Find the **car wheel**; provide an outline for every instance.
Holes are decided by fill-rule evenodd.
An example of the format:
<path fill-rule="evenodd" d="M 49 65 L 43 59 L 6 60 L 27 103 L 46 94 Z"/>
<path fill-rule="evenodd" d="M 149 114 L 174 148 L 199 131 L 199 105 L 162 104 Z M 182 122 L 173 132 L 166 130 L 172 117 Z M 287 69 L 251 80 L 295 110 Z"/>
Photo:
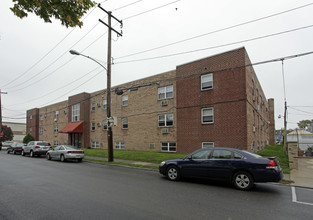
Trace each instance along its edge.
<path fill-rule="evenodd" d="M 61 162 L 65 162 L 65 158 L 63 154 L 60 156 L 60 158 Z"/>
<path fill-rule="evenodd" d="M 167 169 L 166 174 L 167 178 L 173 181 L 176 181 L 180 179 L 180 173 L 179 169 L 175 166 L 171 166 Z"/>
<path fill-rule="evenodd" d="M 11 151 L 7 150 L 7 154 L 10 154 L 10 152 Z"/>
<path fill-rule="evenodd" d="M 22 150 L 21 155 L 24 156 L 25 156 L 25 154 L 24 150 Z"/>
<path fill-rule="evenodd" d="M 249 190 L 253 187 L 254 183 L 254 181 L 252 177 L 248 172 L 240 171 L 235 174 L 233 178 L 233 183 L 235 187 L 236 188 L 242 190 Z"/>
<path fill-rule="evenodd" d="M 30 151 L 30 157 L 34 157 L 34 155 L 33 151 Z"/>
<path fill-rule="evenodd" d="M 16 154 L 16 152 L 17 151 L 13 150 L 13 154 Z"/>
<path fill-rule="evenodd" d="M 51 155 L 48 153 L 46 156 L 47 160 L 51 160 Z"/>

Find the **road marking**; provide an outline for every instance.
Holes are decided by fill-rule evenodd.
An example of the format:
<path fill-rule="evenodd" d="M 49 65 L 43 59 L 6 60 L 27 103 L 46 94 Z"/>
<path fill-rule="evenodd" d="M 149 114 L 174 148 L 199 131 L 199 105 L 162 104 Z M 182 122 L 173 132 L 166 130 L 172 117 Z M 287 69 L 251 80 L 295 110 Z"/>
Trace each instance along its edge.
<path fill-rule="evenodd" d="M 298 201 L 297 200 L 296 190 L 294 186 L 291 187 L 292 193 L 292 202 L 299 203 L 297 204 L 312 205 L 313 207 L 313 203 L 310 203 Z"/>

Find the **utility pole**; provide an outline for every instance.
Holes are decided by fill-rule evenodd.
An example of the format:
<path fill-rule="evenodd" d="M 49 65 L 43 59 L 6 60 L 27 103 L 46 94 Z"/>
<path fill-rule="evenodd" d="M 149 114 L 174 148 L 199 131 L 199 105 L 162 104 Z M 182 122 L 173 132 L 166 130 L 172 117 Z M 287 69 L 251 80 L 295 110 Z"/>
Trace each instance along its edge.
<path fill-rule="evenodd" d="M 2 109 L 1 98 L 1 94 L 7 94 L 7 92 L 1 92 L 1 88 L 0 90 L 0 138 L 4 137 L 3 136 L 2 129 Z"/>
<path fill-rule="evenodd" d="M 287 145 L 287 103 L 285 99 L 284 114 L 284 142 L 285 154 L 289 153 L 288 152 Z"/>
<path fill-rule="evenodd" d="M 102 23 L 108 27 L 108 43 L 107 64 L 107 114 L 108 128 L 107 132 L 108 148 L 108 162 L 113 162 L 114 158 L 113 153 L 113 135 L 112 128 L 113 124 L 112 121 L 113 121 L 111 113 L 111 31 L 113 30 L 118 36 L 122 36 L 122 33 L 120 33 L 111 27 L 111 18 L 113 18 L 120 23 L 122 28 L 123 23 L 122 22 L 122 21 L 113 16 L 111 11 L 107 11 L 101 7 L 99 3 L 98 7 L 108 14 L 108 24 L 107 24 L 100 19 L 98 20 Z"/>

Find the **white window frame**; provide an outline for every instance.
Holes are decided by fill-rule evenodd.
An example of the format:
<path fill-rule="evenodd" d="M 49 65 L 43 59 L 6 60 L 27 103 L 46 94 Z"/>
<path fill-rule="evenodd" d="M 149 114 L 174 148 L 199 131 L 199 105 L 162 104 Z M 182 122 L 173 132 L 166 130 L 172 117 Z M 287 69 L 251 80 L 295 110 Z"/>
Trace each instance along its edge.
<path fill-rule="evenodd" d="M 128 129 L 128 118 L 122 118 L 122 129 Z"/>
<path fill-rule="evenodd" d="M 30 128 L 30 134 L 32 134 L 32 128 Z"/>
<path fill-rule="evenodd" d="M 174 97 L 174 89 L 173 85 L 168 85 L 170 86 L 160 87 L 158 89 L 158 100 L 160 100 L 169 99 Z M 160 96 L 164 96 L 165 97 L 160 97 Z"/>
<path fill-rule="evenodd" d="M 107 100 L 103 100 L 102 107 L 103 105 L 103 109 L 107 109 Z"/>
<path fill-rule="evenodd" d="M 91 104 L 91 111 L 94 112 L 95 112 L 96 108 L 96 103 L 94 102 L 92 103 Z"/>
<path fill-rule="evenodd" d="M 44 128 L 42 127 L 40 127 L 40 134 L 43 134 Z"/>
<path fill-rule="evenodd" d="M 76 122 L 80 121 L 80 103 L 72 105 L 72 122 Z"/>
<path fill-rule="evenodd" d="M 115 142 L 115 149 L 120 150 L 124 150 L 125 148 L 125 142 L 123 141 L 118 141 L 120 142 Z"/>
<path fill-rule="evenodd" d="M 95 122 L 91 122 L 91 131 L 95 131 L 96 125 L 96 123 Z"/>
<path fill-rule="evenodd" d="M 122 98 L 122 106 L 128 106 L 128 95 L 123 95 Z"/>
<path fill-rule="evenodd" d="M 201 75 L 201 91 L 209 90 L 213 89 L 213 78 L 213 73 L 207 73 L 209 74 Z M 207 87 L 204 87 L 204 84 L 207 84 L 208 83 L 210 84 L 211 82 L 212 85 Z"/>
<path fill-rule="evenodd" d="M 42 121 L 44 117 L 44 115 L 42 114 L 40 114 L 40 121 Z"/>
<path fill-rule="evenodd" d="M 54 141 L 54 146 L 60 145 L 59 144 L 59 142 L 58 141 Z"/>
<path fill-rule="evenodd" d="M 58 134 L 58 126 L 56 126 L 58 125 L 54 126 L 54 134 Z"/>
<path fill-rule="evenodd" d="M 213 124 L 214 122 L 214 107 L 211 107 L 207 108 L 202 108 L 201 111 L 201 118 L 202 124 Z M 204 122 L 204 117 L 209 117 L 207 116 L 212 116 L 212 121 L 208 122 Z M 211 115 L 207 114 L 209 115 L 204 115 L 204 111 L 206 110 L 212 110 L 212 114 Z"/>
<path fill-rule="evenodd" d="M 158 115 L 158 127 L 170 127 L 174 126 L 174 114 L 172 113 L 168 113 L 170 114 L 162 114 Z M 164 126 L 160 125 L 160 122 L 163 122 L 163 120 L 160 120 L 160 117 L 164 117 Z M 168 124 L 171 120 L 169 120 L 169 117 L 172 117 L 172 121 L 172 125 L 168 125 Z"/>
<path fill-rule="evenodd" d="M 100 149 L 100 145 L 99 142 L 95 141 L 93 141 L 92 144 L 92 148 L 98 149 L 99 147 Z"/>
<path fill-rule="evenodd" d="M 214 147 L 214 142 L 202 142 L 202 148 L 214 148 L 215 146 Z M 205 146 L 206 145 L 208 146 Z"/>
<path fill-rule="evenodd" d="M 57 111 L 55 111 L 54 115 L 54 119 L 58 119 L 59 113 L 58 109 Z"/>
<path fill-rule="evenodd" d="M 161 145 L 161 152 L 177 152 L 177 146 L 176 142 L 162 142 Z M 174 147 L 169 145 L 174 144 L 175 144 L 175 150 L 171 150 L 171 147 Z M 163 148 L 166 147 L 166 150 Z"/>
<path fill-rule="evenodd" d="M 108 121 L 107 120 L 103 120 L 103 130 L 107 130 L 108 128 Z"/>

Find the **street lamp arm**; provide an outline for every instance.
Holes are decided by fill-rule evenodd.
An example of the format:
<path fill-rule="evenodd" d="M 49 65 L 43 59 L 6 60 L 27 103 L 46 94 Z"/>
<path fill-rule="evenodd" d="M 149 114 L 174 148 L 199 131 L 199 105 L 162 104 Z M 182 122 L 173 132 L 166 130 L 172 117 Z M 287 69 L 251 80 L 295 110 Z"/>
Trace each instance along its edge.
<path fill-rule="evenodd" d="M 74 50 L 70 50 L 69 52 L 73 55 L 80 55 L 87 58 L 92 60 L 101 66 L 107 71 L 107 68 L 105 67 L 99 62 L 93 58 L 89 56 L 87 56 L 78 52 Z"/>

